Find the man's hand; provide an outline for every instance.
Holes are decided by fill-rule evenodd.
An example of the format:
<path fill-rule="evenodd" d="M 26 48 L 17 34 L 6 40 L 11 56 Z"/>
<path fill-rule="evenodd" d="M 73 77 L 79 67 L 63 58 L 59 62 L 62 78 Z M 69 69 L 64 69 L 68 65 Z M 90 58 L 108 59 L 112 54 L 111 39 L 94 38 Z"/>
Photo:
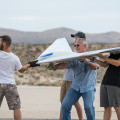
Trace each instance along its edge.
<path fill-rule="evenodd" d="M 49 64 L 49 66 L 47 68 L 47 69 L 52 70 L 57 70 L 57 65 L 55 65 L 53 63 Z"/>
<path fill-rule="evenodd" d="M 90 59 L 84 58 L 80 58 L 79 61 L 83 63 L 84 64 L 85 64 L 89 65 L 90 63 Z"/>
<path fill-rule="evenodd" d="M 40 64 L 36 64 L 36 62 L 39 60 L 34 60 L 36 61 L 32 61 L 27 64 L 30 64 L 30 67 L 35 67 L 40 66 Z"/>

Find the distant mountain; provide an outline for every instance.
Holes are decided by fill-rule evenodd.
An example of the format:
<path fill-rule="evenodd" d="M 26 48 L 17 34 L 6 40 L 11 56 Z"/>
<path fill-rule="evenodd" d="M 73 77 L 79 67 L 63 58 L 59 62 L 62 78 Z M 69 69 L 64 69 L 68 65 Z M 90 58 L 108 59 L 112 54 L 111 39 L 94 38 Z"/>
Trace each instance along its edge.
<path fill-rule="evenodd" d="M 15 43 L 24 43 L 41 44 L 45 44 L 54 42 L 55 39 L 56 41 L 56 39 L 65 37 L 68 41 L 69 43 L 73 43 L 74 42 L 72 38 L 69 36 L 77 31 L 72 29 L 71 29 L 63 27 L 59 28 L 48 30 L 41 32 L 27 32 L 15 30 L 9 29 L 0 28 L 0 35 L 9 35 L 12 39 L 14 44 Z M 105 33 L 93 34 L 86 33 L 86 36 L 88 43 L 120 43 L 120 33 L 116 32 L 109 32 Z"/>

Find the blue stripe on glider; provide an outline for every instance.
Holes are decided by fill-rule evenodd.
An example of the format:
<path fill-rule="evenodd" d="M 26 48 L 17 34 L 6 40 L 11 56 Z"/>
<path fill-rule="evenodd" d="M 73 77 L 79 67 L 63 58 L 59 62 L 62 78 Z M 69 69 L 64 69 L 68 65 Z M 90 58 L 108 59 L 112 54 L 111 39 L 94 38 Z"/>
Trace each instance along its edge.
<path fill-rule="evenodd" d="M 51 56 L 53 53 L 49 53 L 41 56 L 39 56 L 43 58 Z"/>

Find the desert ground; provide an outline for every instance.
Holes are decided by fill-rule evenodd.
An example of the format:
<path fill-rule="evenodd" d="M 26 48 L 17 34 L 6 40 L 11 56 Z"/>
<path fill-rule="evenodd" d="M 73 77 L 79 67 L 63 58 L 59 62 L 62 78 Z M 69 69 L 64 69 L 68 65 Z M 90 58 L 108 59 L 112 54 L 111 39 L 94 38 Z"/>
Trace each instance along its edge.
<path fill-rule="evenodd" d="M 60 87 L 46 86 L 18 86 L 18 90 L 20 95 L 21 101 L 21 106 L 22 118 L 26 120 L 54 120 L 59 118 L 60 104 L 59 99 L 60 91 Z M 0 120 L 12 120 L 13 116 L 13 112 L 9 110 L 6 102 L 5 97 L 1 107 L 0 112 Z M 96 113 L 96 119 L 103 119 L 103 108 L 99 107 L 99 94 L 100 84 L 97 84 L 95 96 L 95 100 L 94 104 Z M 78 119 L 76 111 L 74 107 L 73 106 L 71 113 L 72 119 Z M 112 120 L 117 120 L 117 118 L 114 110 L 113 108 Z M 79 101 L 81 104 L 83 109 L 84 109 L 83 105 L 83 101 L 81 97 Z M 86 119 L 85 112 L 84 114 L 84 119 Z"/>

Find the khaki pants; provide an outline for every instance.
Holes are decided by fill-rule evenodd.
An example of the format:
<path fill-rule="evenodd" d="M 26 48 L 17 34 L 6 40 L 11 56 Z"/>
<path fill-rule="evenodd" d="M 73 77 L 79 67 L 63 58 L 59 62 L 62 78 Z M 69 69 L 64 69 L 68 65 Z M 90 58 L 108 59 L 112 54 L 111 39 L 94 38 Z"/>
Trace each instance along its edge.
<path fill-rule="evenodd" d="M 72 81 L 67 81 L 63 80 L 61 87 L 60 94 L 60 101 L 62 102 L 66 94 L 70 87 L 72 83 Z"/>

